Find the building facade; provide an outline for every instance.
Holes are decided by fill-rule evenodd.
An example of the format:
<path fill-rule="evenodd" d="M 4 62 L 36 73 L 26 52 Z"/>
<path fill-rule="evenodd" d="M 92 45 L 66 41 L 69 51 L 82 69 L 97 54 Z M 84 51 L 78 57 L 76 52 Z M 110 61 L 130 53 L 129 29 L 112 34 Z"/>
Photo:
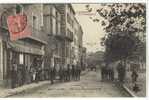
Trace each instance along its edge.
<path fill-rule="evenodd" d="M 72 63 L 71 50 L 71 44 L 73 40 L 73 35 L 74 31 L 73 26 L 74 21 L 73 23 L 73 17 L 75 16 L 75 12 L 71 5 L 72 4 L 60 4 L 56 5 L 56 6 L 60 12 L 61 16 L 61 31 L 62 35 L 66 38 L 65 39 L 63 46 L 63 64 L 70 64 Z"/>
<path fill-rule="evenodd" d="M 0 34 L 1 32 L 0 39 L 0 82 L 1 86 L 4 86 L 9 87 L 12 83 L 12 78 L 13 80 L 11 73 L 14 67 L 13 66 L 14 64 L 17 65 L 16 69 L 17 75 L 16 79 L 18 83 L 16 83 L 16 87 L 32 82 L 32 75 L 34 70 L 43 69 L 41 70 L 46 70 L 53 66 L 57 67 L 58 64 L 60 68 L 61 67 L 67 64 L 72 64 L 77 63 L 77 62 L 81 64 L 82 60 L 82 40 L 83 32 L 81 27 L 75 17 L 75 12 L 71 4 L 16 4 L 10 5 L 1 5 L 0 8 L 1 21 L 0 26 Z M 25 14 L 27 17 L 27 23 L 28 29 L 31 33 L 31 35 L 24 37 L 14 41 L 10 40 L 10 34 L 8 30 L 7 21 L 8 16 L 15 15 L 17 15 L 17 13 L 21 14 Z M 45 74 L 44 71 L 41 73 Z M 45 78 L 41 78 L 41 80 L 43 79 Z"/>
<path fill-rule="evenodd" d="M 0 59 L 2 63 L 1 64 L 1 82 L 3 86 L 6 85 L 7 87 L 11 85 L 12 81 L 12 75 L 11 74 L 14 69 L 13 64 L 15 64 L 17 65 L 15 69 L 17 73 L 17 77 L 14 79 L 18 81 L 14 84 L 17 86 L 15 87 L 20 86 L 26 83 L 30 83 L 31 81 L 31 76 L 29 75 L 30 71 L 30 69 L 39 69 L 36 67 L 44 67 L 42 63 L 42 57 L 43 57 L 45 52 L 44 49 L 46 43 L 43 39 L 44 35 L 40 28 L 41 28 L 42 23 L 41 20 L 41 13 L 37 13 L 42 10 L 40 4 L 38 5 L 7 5 L 1 6 L 1 16 L 2 16 L 1 20 L 2 20 L 0 28 L 2 30 L 0 31 L 2 35 L 1 36 L 1 59 Z M 19 40 L 14 41 L 10 40 L 10 34 L 8 30 L 7 21 L 8 16 L 14 15 L 17 13 L 25 13 L 23 14 L 27 15 L 27 24 L 28 24 L 31 35 L 27 37 L 18 39 Z M 40 60 L 41 62 L 40 66 L 32 66 L 36 63 L 37 63 L 37 58 L 39 63 Z M 19 9 L 19 12 L 16 11 Z"/>
<path fill-rule="evenodd" d="M 60 12 L 57 8 L 55 4 L 44 4 L 43 7 L 43 29 L 47 37 L 46 36 L 46 41 L 48 44 L 46 45 L 45 54 L 46 52 L 45 56 L 46 60 L 45 63 L 45 67 L 47 70 L 50 66 L 54 66 L 58 68 L 55 69 L 59 69 L 60 65 L 61 67 L 63 63 L 63 45 L 65 42 L 65 38 L 63 34 L 61 32 L 61 16 Z"/>

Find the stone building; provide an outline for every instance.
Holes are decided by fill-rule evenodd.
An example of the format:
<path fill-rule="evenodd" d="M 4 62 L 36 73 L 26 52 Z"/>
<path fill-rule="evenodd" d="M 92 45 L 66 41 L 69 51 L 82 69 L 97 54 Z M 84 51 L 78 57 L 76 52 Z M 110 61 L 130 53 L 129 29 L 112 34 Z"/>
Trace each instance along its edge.
<path fill-rule="evenodd" d="M 78 35 L 78 47 L 79 51 L 78 49 L 79 53 L 79 61 L 81 62 L 79 62 L 81 66 L 83 66 L 82 57 L 82 53 L 83 43 L 83 39 L 82 41 L 83 37 L 83 31 L 81 26 L 79 26 Z"/>
<path fill-rule="evenodd" d="M 45 56 L 46 58 L 45 67 L 48 68 L 53 65 L 56 67 L 57 67 L 57 64 L 61 66 L 62 66 L 62 62 L 63 58 L 62 53 L 63 55 L 63 45 L 65 41 L 65 37 L 64 36 L 61 32 L 61 16 L 60 12 L 57 8 L 55 4 L 43 4 L 43 29 L 47 37 L 45 38 L 47 39 L 45 39 L 48 44 L 46 46 Z"/>
<path fill-rule="evenodd" d="M 72 53 L 73 57 L 73 63 L 77 63 L 81 64 L 81 59 L 82 51 L 81 53 L 82 43 L 82 38 L 80 38 L 80 35 L 82 37 L 83 33 L 82 32 L 84 31 L 81 31 L 81 27 L 79 23 L 75 17 L 74 18 L 74 35 L 72 45 L 72 51 L 73 55 Z"/>
<path fill-rule="evenodd" d="M 41 30 L 42 25 L 43 25 L 41 13 L 42 11 L 42 6 L 41 4 L 33 5 L 25 4 L 27 5 L 17 5 L 13 4 L 15 5 L 2 5 L 0 6 L 1 20 L 0 27 L 0 31 L 2 35 L 0 37 L 1 37 L 0 42 L 0 58 L 1 56 L 0 63 L 1 61 L 0 70 L 1 68 L 0 72 L 1 82 L 3 86 L 10 86 L 10 84 L 12 80 L 11 69 L 12 71 L 12 66 L 14 63 L 17 64 L 17 69 L 16 67 L 17 73 L 17 75 L 15 79 L 17 80 L 16 87 L 22 85 L 26 83 L 30 83 L 31 81 L 31 76 L 28 74 L 31 72 L 29 72 L 32 67 L 36 67 L 38 66 L 31 66 L 35 63 L 35 59 L 37 59 L 41 61 L 41 65 L 39 67 L 43 68 L 43 63 L 42 59 L 45 53 L 44 48 L 46 44 L 46 41 L 44 41 L 44 34 Z M 8 30 L 7 21 L 8 16 L 14 15 L 17 13 L 21 13 L 23 12 L 26 16 L 27 14 L 27 24 L 31 33 L 31 35 L 27 37 L 21 38 L 15 41 L 11 41 L 10 38 L 10 34 Z M 19 10 L 19 12 L 17 12 L 18 8 Z M 15 7 L 18 6 L 20 7 Z"/>
<path fill-rule="evenodd" d="M 60 66 L 64 66 L 66 64 L 72 64 L 75 60 L 81 64 L 82 50 L 82 37 L 83 33 L 82 29 L 80 25 L 75 18 L 75 12 L 71 5 L 72 4 L 16 4 L 6 5 L 6 4 L 0 6 L 0 13 L 1 17 L 0 30 L 1 35 L 0 36 L 0 85 L 3 86 L 10 86 L 12 81 L 11 73 L 12 69 L 12 65 L 15 63 L 17 66 L 16 71 L 17 69 L 17 77 L 15 78 L 18 82 L 15 86 L 20 86 L 24 84 L 31 83 L 32 81 L 32 74 L 31 70 L 41 69 L 46 70 L 44 69 L 49 69 L 51 65 L 57 66 L 58 63 Z M 27 23 L 28 29 L 31 33 L 31 35 L 12 41 L 10 38 L 10 34 L 8 30 L 7 21 L 8 16 L 15 15 L 18 13 L 21 14 L 25 14 L 27 17 Z M 42 74 L 45 74 L 44 70 Z M 35 63 L 40 63 L 38 64 Z"/>
<path fill-rule="evenodd" d="M 75 17 L 75 12 L 71 5 L 72 4 L 57 4 L 56 6 L 60 12 L 61 16 L 61 32 L 62 34 L 65 38 L 63 46 L 62 50 L 63 48 L 62 54 L 63 58 L 62 60 L 63 64 L 70 64 L 72 63 L 71 56 L 71 44 L 73 40 L 73 31 L 74 33 L 73 25 L 74 21 L 73 20 L 74 15 Z"/>

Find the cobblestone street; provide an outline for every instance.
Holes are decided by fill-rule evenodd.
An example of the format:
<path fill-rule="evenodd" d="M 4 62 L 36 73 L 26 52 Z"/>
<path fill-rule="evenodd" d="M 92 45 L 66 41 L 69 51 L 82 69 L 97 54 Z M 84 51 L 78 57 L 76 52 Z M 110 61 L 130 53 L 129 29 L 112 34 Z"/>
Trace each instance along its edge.
<path fill-rule="evenodd" d="M 63 83 L 57 82 L 53 85 L 50 85 L 50 82 L 49 85 L 45 85 L 35 90 L 29 91 L 31 92 L 25 92 L 17 95 L 11 96 L 13 97 L 127 97 L 128 95 L 128 94 L 118 88 L 117 88 L 115 84 L 110 82 L 101 82 L 100 75 L 100 71 L 94 72 L 95 71 L 91 71 L 82 76 L 80 81 L 75 81 L 67 82 Z"/>

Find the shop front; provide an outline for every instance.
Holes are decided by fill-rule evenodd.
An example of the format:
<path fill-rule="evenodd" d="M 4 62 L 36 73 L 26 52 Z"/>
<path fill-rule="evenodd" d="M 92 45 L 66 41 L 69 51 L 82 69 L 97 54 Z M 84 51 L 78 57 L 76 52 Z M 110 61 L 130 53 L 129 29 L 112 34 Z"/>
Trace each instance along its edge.
<path fill-rule="evenodd" d="M 43 65 L 44 59 L 43 61 L 44 52 L 43 48 L 34 48 L 33 44 L 27 45 L 25 45 L 20 43 L 12 42 L 8 42 L 6 48 L 3 44 L 2 49 L 3 53 L 0 54 L 4 54 L 0 57 L 4 57 L 1 59 L 3 60 L 3 64 L 1 68 L 2 68 L 3 72 L 1 76 L 3 75 L 3 80 L 5 84 L 5 87 L 9 88 L 13 88 L 21 86 L 25 84 L 28 84 L 34 81 L 33 77 L 34 73 L 43 74 L 41 72 L 44 66 Z M 42 77 L 39 77 L 39 80 L 42 80 Z M 38 75 L 41 76 L 43 75 Z M 39 47 L 41 47 L 40 45 Z M 40 73 L 39 72 L 40 69 Z"/>

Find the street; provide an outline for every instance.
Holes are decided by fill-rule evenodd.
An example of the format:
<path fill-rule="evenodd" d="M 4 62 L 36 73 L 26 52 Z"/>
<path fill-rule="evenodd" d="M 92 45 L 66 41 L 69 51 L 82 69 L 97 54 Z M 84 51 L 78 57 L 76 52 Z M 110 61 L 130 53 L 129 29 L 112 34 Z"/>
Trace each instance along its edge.
<path fill-rule="evenodd" d="M 99 69 L 97 72 L 93 71 L 88 72 L 85 74 L 81 76 L 81 80 L 79 81 L 74 81 L 61 83 L 57 81 L 54 85 L 50 85 L 50 82 L 49 85 L 45 85 L 35 90 L 33 90 L 29 92 L 23 92 L 23 93 L 11 96 L 12 97 L 126 97 L 129 95 L 117 87 L 116 86 L 114 83 L 108 82 L 101 82 L 100 73 Z"/>

